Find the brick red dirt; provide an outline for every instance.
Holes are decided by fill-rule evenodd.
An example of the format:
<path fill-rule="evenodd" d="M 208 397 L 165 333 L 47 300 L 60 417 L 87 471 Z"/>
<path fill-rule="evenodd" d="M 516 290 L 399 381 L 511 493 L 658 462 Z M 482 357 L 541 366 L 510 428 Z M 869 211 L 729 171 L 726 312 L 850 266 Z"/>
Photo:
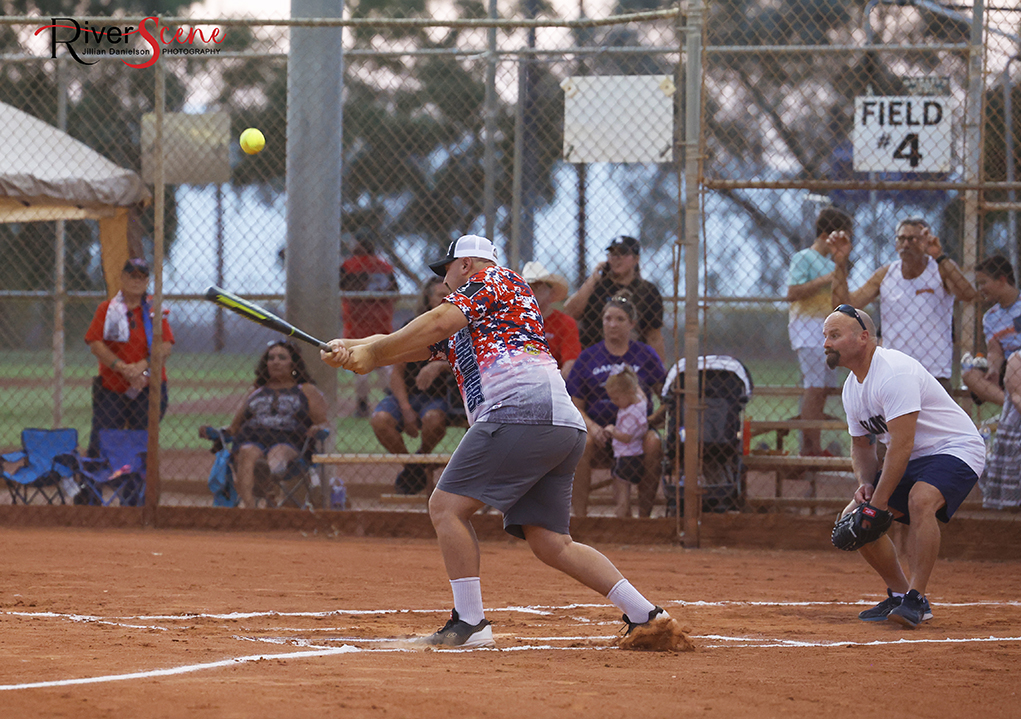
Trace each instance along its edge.
<path fill-rule="evenodd" d="M 1021 684 L 1021 561 L 939 560 L 929 590 L 936 618 L 915 631 L 857 621 L 856 614 L 884 590 L 857 556 L 831 551 L 686 550 L 670 545 L 644 546 L 598 545 L 639 588 L 691 628 L 698 651 L 683 654 L 635 653 L 606 647 L 620 626 L 619 613 L 601 597 L 537 562 L 520 541 L 483 541 L 483 595 L 500 651 L 392 651 L 406 645 L 383 641 L 432 631 L 442 625 L 450 605 L 449 588 L 435 542 L 427 539 L 369 539 L 306 533 L 2 527 L 3 580 L 0 584 L 0 700 L 3 716 L 234 717 L 746 717 L 830 717 L 895 713 L 915 717 L 1017 717 Z M 131 675 L 139 676 L 87 684 L 23 689 L 22 683 Z M 163 676 L 145 674 L 256 655 L 272 657 Z M 298 652 L 346 646 L 352 652 L 301 657 Z"/>

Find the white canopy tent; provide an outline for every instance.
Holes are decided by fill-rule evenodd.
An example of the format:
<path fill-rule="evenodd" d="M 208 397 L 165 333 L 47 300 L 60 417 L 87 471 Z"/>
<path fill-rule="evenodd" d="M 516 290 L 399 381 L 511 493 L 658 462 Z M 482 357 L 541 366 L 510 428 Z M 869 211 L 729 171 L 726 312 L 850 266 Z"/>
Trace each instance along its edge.
<path fill-rule="evenodd" d="M 0 223 L 88 219 L 99 220 L 103 267 L 109 295 L 116 292 L 121 267 L 131 253 L 129 247 L 129 221 L 132 209 L 149 200 L 151 196 L 141 177 L 134 171 L 122 168 L 66 133 L 32 115 L 0 102 L 0 126 L 4 140 L 4 150 L 0 155 Z"/>

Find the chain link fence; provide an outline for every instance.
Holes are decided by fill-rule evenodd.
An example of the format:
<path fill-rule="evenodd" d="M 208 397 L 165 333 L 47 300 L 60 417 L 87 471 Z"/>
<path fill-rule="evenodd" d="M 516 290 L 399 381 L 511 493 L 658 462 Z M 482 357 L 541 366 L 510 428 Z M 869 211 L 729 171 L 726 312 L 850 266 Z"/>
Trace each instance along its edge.
<path fill-rule="evenodd" d="M 838 390 L 847 372 L 826 373 L 820 348 L 822 320 L 840 300 L 868 310 L 876 321 L 883 344 L 913 354 L 945 384 L 988 434 L 1002 409 L 993 402 L 979 404 L 961 381 L 973 355 L 986 352 L 981 313 L 994 303 L 974 292 L 974 266 L 989 255 L 1002 254 L 1017 266 L 1017 235 L 1005 188 L 1003 97 L 1010 98 L 1009 62 L 1017 47 L 1016 12 L 1001 9 L 988 14 L 930 3 L 712 3 L 706 22 L 704 133 L 705 149 L 703 209 L 706 347 L 710 352 L 738 356 L 748 365 L 757 387 L 747 410 L 749 465 L 748 499 L 759 506 L 833 511 L 844 505 L 856 484 L 849 470 L 849 439 Z M 851 244 L 846 276 L 836 266 L 830 232 L 846 232 Z M 976 487 L 970 507 L 983 498 Z"/>
<path fill-rule="evenodd" d="M 0 446 L 19 450 L 22 427 L 75 428 L 83 453 L 93 432 L 98 360 L 85 340 L 109 329 L 96 307 L 121 285 L 125 260 L 143 256 L 154 268 L 147 285 L 173 336 L 166 362 L 168 402 L 155 442 L 159 461 L 149 466 L 149 505 L 202 507 L 236 502 L 228 491 L 217 499 L 206 483 L 216 456 L 218 428 L 238 428 L 258 375 L 273 377 L 280 336 L 207 302 L 203 293 L 212 284 L 249 299 L 324 339 L 398 328 L 436 300 L 427 262 L 463 233 L 491 236 L 510 267 L 545 279 L 561 310 L 598 270 L 621 255 L 619 236 L 639 238 L 638 273 L 663 295 L 662 352 L 667 427 L 650 456 L 666 458 L 665 484 L 656 471 L 652 517 L 672 513 L 676 478 L 696 467 L 705 511 L 764 509 L 828 511 L 849 497 L 848 440 L 837 390 L 823 391 L 811 407 L 788 329 L 792 259 L 816 241 L 816 219 L 825 207 L 838 207 L 852 220 L 849 293 L 895 259 L 899 221 L 921 215 L 970 284 L 976 261 L 1000 251 L 1017 263 L 1012 133 L 1003 131 L 1013 98 L 1014 13 L 996 10 L 976 19 L 932 4 L 730 1 L 589 22 L 316 20 L 262 21 L 228 18 L 194 22 L 89 18 L 0 18 L 0 101 L 23 142 L 58 142 L 57 158 L 30 144 L 20 154 L 21 174 L 41 178 L 31 187 L 4 180 L 0 306 Z M 429 378 L 431 404 L 402 405 L 421 368 L 376 371 L 363 379 L 325 369 L 313 347 L 294 345 L 316 386 L 293 401 L 329 434 L 318 441 L 312 470 L 287 453 L 231 463 L 244 476 L 241 499 L 257 505 L 359 511 L 425 512 L 428 491 L 465 429 L 459 398 L 444 376 Z M 980 308 L 957 302 L 949 383 L 978 423 L 997 418 L 999 406 L 974 404 L 961 387 L 960 356 L 983 351 Z M 700 366 L 699 431 L 679 439 L 686 418 L 678 360 L 698 354 L 718 358 Z M 592 516 L 619 512 L 607 468 L 595 466 L 587 511 Z M 246 127 L 262 131 L 265 149 L 248 155 L 237 142 Z M 682 62 L 694 48 L 700 63 Z M 685 177 L 686 161 L 702 169 Z"/>

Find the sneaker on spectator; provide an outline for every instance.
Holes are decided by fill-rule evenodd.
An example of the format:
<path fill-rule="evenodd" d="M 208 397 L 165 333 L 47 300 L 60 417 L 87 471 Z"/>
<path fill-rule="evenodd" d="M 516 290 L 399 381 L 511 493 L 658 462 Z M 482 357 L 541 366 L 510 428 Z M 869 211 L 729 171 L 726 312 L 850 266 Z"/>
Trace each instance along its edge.
<path fill-rule="evenodd" d="M 451 610 L 451 617 L 443 627 L 432 634 L 418 639 L 417 643 L 429 646 L 459 647 L 464 648 L 487 647 L 495 647 L 495 642 L 492 634 L 491 623 L 485 619 L 475 625 L 470 625 L 460 619 L 456 610 Z"/>
<path fill-rule="evenodd" d="M 888 587 L 887 591 L 888 597 L 873 607 L 859 613 L 858 618 L 863 621 L 872 622 L 886 621 L 891 611 L 901 604 L 902 598 L 894 595 Z"/>
<path fill-rule="evenodd" d="M 931 608 L 926 598 L 920 595 L 916 590 L 912 589 L 905 596 L 901 603 L 889 613 L 888 619 L 896 622 L 909 629 L 914 629 L 922 622 L 932 618 Z"/>
<path fill-rule="evenodd" d="M 967 352 L 961 356 L 961 370 L 962 374 L 974 369 L 984 371 L 988 369 L 988 361 L 983 355 L 973 356 L 971 353 Z"/>
<path fill-rule="evenodd" d="M 402 495 L 413 495 L 419 493 L 427 486 L 428 478 L 424 466 L 420 464 L 406 464 L 398 474 L 395 480 L 395 492 Z"/>

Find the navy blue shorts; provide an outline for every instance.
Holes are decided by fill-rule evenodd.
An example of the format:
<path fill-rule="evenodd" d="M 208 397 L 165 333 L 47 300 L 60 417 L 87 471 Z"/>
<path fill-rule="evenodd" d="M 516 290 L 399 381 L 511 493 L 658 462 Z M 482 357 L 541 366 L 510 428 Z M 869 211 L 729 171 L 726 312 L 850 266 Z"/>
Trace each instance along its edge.
<path fill-rule="evenodd" d="M 421 393 L 408 394 L 409 404 L 419 418 L 423 418 L 426 413 L 433 410 L 437 410 L 445 414 L 449 414 L 449 404 L 445 397 L 436 397 Z M 374 412 L 386 412 L 396 420 L 396 428 L 399 433 L 405 430 L 403 414 L 399 404 L 393 394 L 387 394 L 375 407 Z"/>
<path fill-rule="evenodd" d="M 911 490 L 918 481 L 933 485 L 943 496 L 945 503 L 936 513 L 936 518 L 946 524 L 969 494 L 978 481 L 978 476 L 964 461 L 951 455 L 938 454 L 919 458 L 909 461 L 903 477 L 891 496 L 888 504 L 890 508 L 902 513 L 895 521 L 910 525 L 910 517 L 908 509 L 908 498 Z M 880 474 L 877 474 L 873 487 L 878 482 Z"/>
<path fill-rule="evenodd" d="M 645 474 L 645 455 L 638 455 L 617 457 L 614 462 L 612 473 L 615 478 L 629 482 L 636 485 L 640 484 Z"/>

